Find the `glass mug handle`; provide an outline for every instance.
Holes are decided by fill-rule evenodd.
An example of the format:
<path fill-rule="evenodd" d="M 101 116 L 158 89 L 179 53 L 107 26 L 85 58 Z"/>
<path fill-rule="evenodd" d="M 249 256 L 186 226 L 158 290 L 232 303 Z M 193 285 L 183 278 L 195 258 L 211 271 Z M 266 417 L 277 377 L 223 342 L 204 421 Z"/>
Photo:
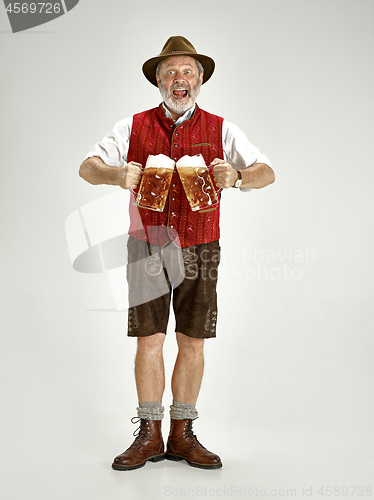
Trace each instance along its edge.
<path fill-rule="evenodd" d="M 142 166 L 141 171 L 142 171 L 141 176 L 139 180 L 138 185 L 136 189 L 138 189 L 140 186 L 143 176 L 145 168 L 145 167 Z M 133 190 L 135 189 L 130 188 L 129 190 L 133 195 L 135 198 L 136 200 L 138 193 Z"/>
<path fill-rule="evenodd" d="M 214 181 L 214 187 L 215 185 L 213 170 L 214 166 L 210 165 L 209 164 L 208 171 L 211 177 L 212 181 Z M 215 190 L 218 195 L 223 189 L 224 188 L 221 188 L 215 187 Z"/>

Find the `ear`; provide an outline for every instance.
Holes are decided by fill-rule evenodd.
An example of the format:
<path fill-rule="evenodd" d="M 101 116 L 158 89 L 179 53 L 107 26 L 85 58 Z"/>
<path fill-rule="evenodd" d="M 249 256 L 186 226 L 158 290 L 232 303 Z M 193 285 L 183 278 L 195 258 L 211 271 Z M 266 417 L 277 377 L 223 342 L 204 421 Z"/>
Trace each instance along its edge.
<path fill-rule="evenodd" d="M 199 78 L 200 80 L 200 85 L 202 85 L 203 81 L 204 73 L 201 73 Z"/>
<path fill-rule="evenodd" d="M 160 81 L 160 77 L 159 79 L 158 75 L 155 75 L 158 87 L 159 87 Z"/>

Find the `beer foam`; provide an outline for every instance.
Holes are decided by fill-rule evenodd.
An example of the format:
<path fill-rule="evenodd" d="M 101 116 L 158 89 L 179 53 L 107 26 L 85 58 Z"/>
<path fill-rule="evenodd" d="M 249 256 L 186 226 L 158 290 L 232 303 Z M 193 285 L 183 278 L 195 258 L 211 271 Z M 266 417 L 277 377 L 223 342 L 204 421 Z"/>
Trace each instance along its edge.
<path fill-rule="evenodd" d="M 192 156 L 184 155 L 176 164 L 177 168 L 186 167 L 206 167 L 205 162 L 203 156 L 200 154 Z"/>
<path fill-rule="evenodd" d="M 174 160 L 173 160 L 165 155 L 161 154 L 157 155 L 149 155 L 147 160 L 146 167 L 161 167 L 170 169 L 174 169 L 175 164 Z"/>

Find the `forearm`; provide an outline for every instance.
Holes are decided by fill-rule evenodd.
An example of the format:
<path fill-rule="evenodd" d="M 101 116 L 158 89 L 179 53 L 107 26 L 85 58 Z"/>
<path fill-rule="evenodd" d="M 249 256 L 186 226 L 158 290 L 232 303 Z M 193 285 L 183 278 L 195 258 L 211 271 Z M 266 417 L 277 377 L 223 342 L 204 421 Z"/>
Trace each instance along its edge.
<path fill-rule="evenodd" d="M 265 187 L 275 181 L 275 177 L 273 169 L 265 163 L 256 163 L 242 170 L 241 171 L 243 181 L 240 187 L 247 188 L 253 188 L 257 189 Z"/>
<path fill-rule="evenodd" d="M 91 157 L 85 160 L 84 160 L 80 167 L 79 171 L 79 175 L 85 180 L 91 184 L 95 185 L 104 184 L 115 185 L 119 185 L 120 181 L 121 169 L 116 167 L 111 167 L 104 163 L 100 158 L 96 157 Z"/>

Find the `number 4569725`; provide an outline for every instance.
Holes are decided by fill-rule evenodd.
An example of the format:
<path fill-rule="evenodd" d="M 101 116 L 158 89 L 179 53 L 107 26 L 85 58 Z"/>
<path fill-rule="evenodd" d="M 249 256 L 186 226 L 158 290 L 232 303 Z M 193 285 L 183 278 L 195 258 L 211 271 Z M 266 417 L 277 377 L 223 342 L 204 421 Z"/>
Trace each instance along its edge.
<path fill-rule="evenodd" d="M 6 10 L 7 12 L 16 14 L 21 13 L 25 13 L 23 14 L 30 13 L 32 14 L 37 13 L 43 13 L 50 14 L 54 13 L 56 14 L 60 13 L 61 9 L 61 5 L 58 3 L 53 4 L 51 3 L 29 3 L 31 4 L 16 2 L 10 2 Z"/>

